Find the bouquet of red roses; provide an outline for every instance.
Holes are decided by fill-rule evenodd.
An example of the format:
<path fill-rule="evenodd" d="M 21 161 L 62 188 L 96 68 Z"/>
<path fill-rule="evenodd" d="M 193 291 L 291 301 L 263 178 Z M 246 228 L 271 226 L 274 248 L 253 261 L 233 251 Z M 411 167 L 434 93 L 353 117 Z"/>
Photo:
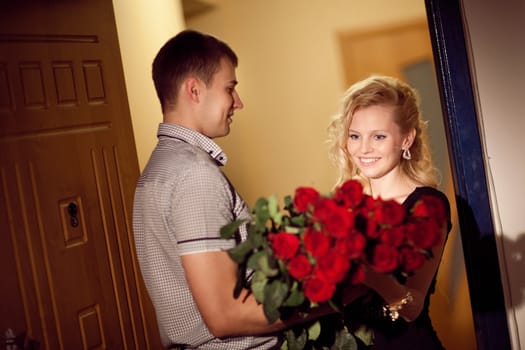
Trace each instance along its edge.
<path fill-rule="evenodd" d="M 286 213 L 280 212 L 276 197 L 260 198 L 252 211 L 252 220 L 249 224 L 247 239 L 229 251 L 230 256 L 240 265 L 239 280 L 234 293 L 238 296 L 242 288 L 248 288 L 263 308 L 269 322 L 284 319 L 297 312 L 308 312 L 322 303 L 327 302 L 337 311 L 341 307 L 339 288 L 343 283 L 359 284 L 364 278 L 364 264 L 377 271 L 397 275 L 409 275 L 422 266 L 426 259 L 432 257 L 431 248 L 441 241 L 440 229 L 446 221 L 445 209 L 439 199 L 431 196 L 424 197 L 414 205 L 409 214 L 397 201 L 376 199 L 364 193 L 361 184 L 355 180 L 348 180 L 327 196 L 310 187 L 298 187 L 293 197 L 287 196 L 284 200 Z M 301 349 L 320 335 L 319 322 L 297 336 L 288 331 L 286 335 L 288 349 Z M 237 221 L 224 227 L 221 231 L 222 238 L 231 238 L 243 222 Z M 353 341 L 353 337 L 341 328 L 341 333 L 331 340 L 343 344 Z"/>

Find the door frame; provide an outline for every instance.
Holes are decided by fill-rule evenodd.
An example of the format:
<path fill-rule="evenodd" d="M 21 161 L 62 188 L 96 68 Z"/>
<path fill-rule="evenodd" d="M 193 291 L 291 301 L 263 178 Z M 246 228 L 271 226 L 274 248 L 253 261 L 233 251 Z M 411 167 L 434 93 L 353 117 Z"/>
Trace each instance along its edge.
<path fill-rule="evenodd" d="M 440 93 L 453 179 L 468 282 L 477 343 L 477 349 L 511 349 L 510 335 L 507 321 L 505 301 L 492 214 L 482 145 L 470 68 L 467 51 L 460 0 L 425 0 L 428 21 L 436 71 Z"/>

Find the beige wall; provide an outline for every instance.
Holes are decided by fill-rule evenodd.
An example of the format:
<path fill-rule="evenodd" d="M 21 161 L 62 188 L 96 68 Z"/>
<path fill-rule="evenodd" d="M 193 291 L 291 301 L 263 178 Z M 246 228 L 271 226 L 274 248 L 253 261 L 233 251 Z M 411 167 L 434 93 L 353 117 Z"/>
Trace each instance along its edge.
<path fill-rule="evenodd" d="M 330 117 L 336 113 L 340 97 L 345 89 L 343 69 L 338 44 L 338 32 L 416 19 L 425 17 L 424 3 L 419 0 L 390 1 L 386 0 L 359 1 L 353 0 L 250 0 L 246 0 L 214 1 L 219 4 L 213 11 L 187 21 L 188 27 L 212 33 L 228 42 L 237 53 L 240 59 L 238 70 L 239 92 L 246 108 L 235 113 L 231 135 L 218 141 L 224 148 L 230 159 L 225 171 L 249 205 L 253 205 L 258 197 L 274 194 L 281 198 L 286 194 L 291 194 L 298 185 L 314 186 L 324 192 L 331 190 L 335 180 L 335 170 L 327 159 L 326 130 Z"/>
<path fill-rule="evenodd" d="M 493 216 L 497 235 L 498 250 L 508 313 L 508 322 L 513 349 L 525 349 L 525 276 L 524 272 L 525 228 L 523 198 L 525 198 L 525 160 L 523 153 L 525 142 L 523 135 L 525 128 L 525 116 L 523 110 L 525 71 L 525 47 L 523 43 L 523 33 L 525 33 L 525 2 L 521 0 L 489 1 L 463 0 L 466 27 L 469 32 L 474 84 L 478 92 L 478 103 L 480 122 L 486 155 L 487 178 L 490 186 Z"/>
<path fill-rule="evenodd" d="M 151 77 L 151 64 L 160 47 L 171 37 L 184 28 L 184 22 L 180 2 L 175 0 L 155 0 L 152 7 L 153 2 L 144 0 L 113 0 L 116 22 L 130 108 L 140 169 L 144 167 L 157 140 L 156 135 L 158 124 L 162 119 L 161 109 L 156 95 Z"/>

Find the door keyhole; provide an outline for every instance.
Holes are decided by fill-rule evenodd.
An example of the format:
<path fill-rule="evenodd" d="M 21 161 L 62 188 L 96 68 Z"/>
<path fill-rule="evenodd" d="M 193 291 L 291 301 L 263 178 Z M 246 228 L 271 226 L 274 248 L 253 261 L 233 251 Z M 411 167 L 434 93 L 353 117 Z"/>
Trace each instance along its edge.
<path fill-rule="evenodd" d="M 71 202 L 68 206 L 68 211 L 70 218 L 70 225 L 75 228 L 76 226 L 77 228 L 79 224 L 78 213 L 78 208 L 76 204 L 77 203 Z"/>

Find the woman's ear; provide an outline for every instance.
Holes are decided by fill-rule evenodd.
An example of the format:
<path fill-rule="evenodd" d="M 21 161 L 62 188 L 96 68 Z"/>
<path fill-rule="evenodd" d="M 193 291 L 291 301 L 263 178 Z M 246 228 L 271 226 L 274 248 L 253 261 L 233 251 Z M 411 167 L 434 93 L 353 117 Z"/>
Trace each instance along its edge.
<path fill-rule="evenodd" d="M 412 128 L 407 134 L 403 142 L 402 149 L 406 149 L 410 148 L 414 141 L 416 135 L 416 131 L 415 128 Z"/>

